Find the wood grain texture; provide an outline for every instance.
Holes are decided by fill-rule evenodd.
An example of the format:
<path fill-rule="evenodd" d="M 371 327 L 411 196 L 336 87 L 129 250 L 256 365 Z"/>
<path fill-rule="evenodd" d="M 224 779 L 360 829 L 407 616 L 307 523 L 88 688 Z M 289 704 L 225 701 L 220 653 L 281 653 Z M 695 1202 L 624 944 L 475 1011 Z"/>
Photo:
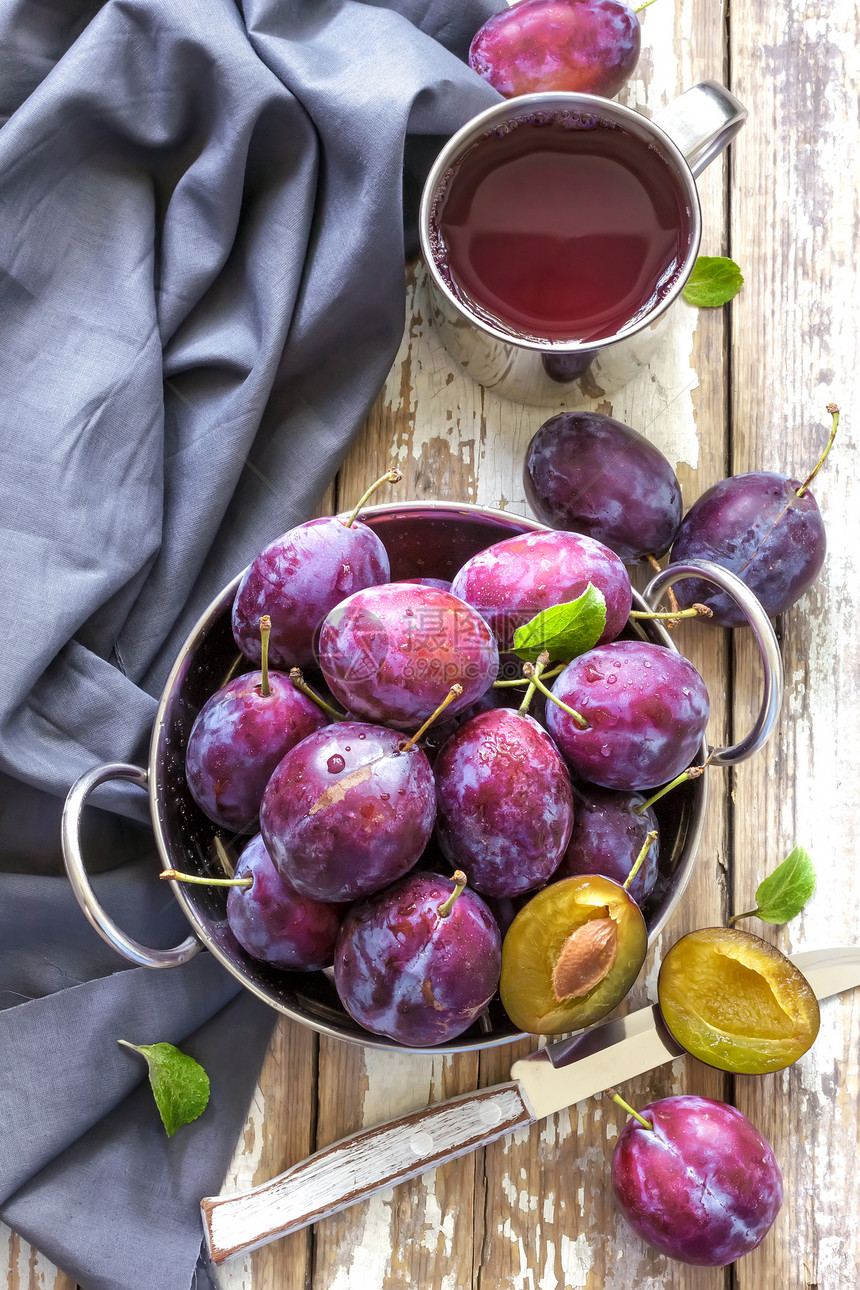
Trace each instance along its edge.
<path fill-rule="evenodd" d="M 736 775 L 735 907 L 744 909 L 765 868 L 775 865 L 798 839 L 810 850 L 818 871 L 818 889 L 801 917 L 779 930 L 751 920 L 747 926 L 784 950 L 859 940 L 860 878 L 857 871 L 860 746 L 856 698 L 860 675 L 860 599 L 857 592 L 858 513 L 856 492 L 858 369 L 856 302 L 860 285 L 860 205 L 856 176 L 860 167 L 858 17 L 856 6 L 844 0 L 823 7 L 738 0 L 732 14 L 733 89 L 750 105 L 750 124 L 734 155 L 731 224 L 734 255 L 746 273 L 746 283 L 733 308 L 733 469 L 775 469 L 804 478 L 827 438 L 826 403 L 835 398 L 845 413 L 833 453 L 812 487 L 828 527 L 828 559 L 818 585 L 779 623 L 787 677 L 786 704 L 770 757 L 747 764 Z M 766 1134 L 783 1168 L 786 1201 L 768 1242 L 735 1269 L 738 1290 L 820 1287 L 847 1290 L 860 1284 L 860 1177 L 856 1168 L 860 1145 L 860 991 L 823 1004 L 821 1031 L 812 1050 L 792 1069 L 760 1080 L 736 1080 L 735 1101 Z M 736 633 L 736 721 L 746 720 L 754 661 L 749 643 Z"/>

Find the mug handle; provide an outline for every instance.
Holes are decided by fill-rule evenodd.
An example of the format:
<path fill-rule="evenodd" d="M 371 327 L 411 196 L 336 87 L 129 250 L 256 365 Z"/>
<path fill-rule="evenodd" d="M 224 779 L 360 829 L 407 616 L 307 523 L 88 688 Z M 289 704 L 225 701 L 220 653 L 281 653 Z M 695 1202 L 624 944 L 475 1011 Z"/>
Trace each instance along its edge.
<path fill-rule="evenodd" d="M 157 950 L 143 946 L 123 932 L 99 902 L 87 876 L 83 858 L 80 833 L 81 816 L 88 797 L 102 783 L 118 778 L 130 781 L 144 789 L 148 789 L 148 772 L 140 767 L 123 763 L 107 763 L 84 773 L 73 785 L 68 794 L 63 810 L 61 828 L 62 849 L 67 874 L 77 901 L 94 930 L 126 959 L 138 966 L 157 968 L 167 968 L 185 964 L 204 947 L 193 935 L 171 950 Z"/>
<path fill-rule="evenodd" d="M 761 652 L 764 685 L 761 705 L 757 719 L 746 737 L 734 745 L 712 750 L 710 765 L 733 765 L 747 759 L 765 744 L 773 732 L 780 713 L 784 684 L 783 662 L 774 629 L 760 601 L 744 582 L 733 573 L 712 561 L 692 559 L 685 562 L 670 564 L 653 578 L 643 592 L 643 598 L 651 610 L 655 609 L 664 591 L 678 581 L 688 577 L 694 577 L 713 584 L 732 597 L 746 617 Z"/>
<path fill-rule="evenodd" d="M 739 131 L 747 118 L 749 112 L 730 91 L 715 81 L 707 80 L 690 88 L 653 116 L 652 123 L 662 130 L 682 152 L 694 176 L 698 176 L 727 146 Z"/>

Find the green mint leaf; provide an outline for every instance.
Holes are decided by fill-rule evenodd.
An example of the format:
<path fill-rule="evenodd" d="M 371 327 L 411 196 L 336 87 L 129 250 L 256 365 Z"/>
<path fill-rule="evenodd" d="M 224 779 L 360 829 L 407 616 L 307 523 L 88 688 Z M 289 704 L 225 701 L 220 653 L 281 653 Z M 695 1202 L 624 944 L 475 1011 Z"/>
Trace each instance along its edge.
<path fill-rule="evenodd" d="M 535 662 L 544 650 L 548 651 L 553 662 L 566 663 L 593 647 L 604 631 L 606 620 L 606 603 L 602 592 L 589 583 L 582 595 L 575 600 L 554 606 L 540 612 L 529 622 L 517 628 L 514 638 L 514 652 L 525 661 Z"/>
<path fill-rule="evenodd" d="M 699 256 L 696 261 L 691 274 L 683 290 L 683 296 L 690 304 L 700 307 L 720 307 L 733 298 L 740 290 L 744 280 L 738 265 L 729 258 Z"/>
<path fill-rule="evenodd" d="M 800 911 L 813 892 L 815 884 L 815 872 L 811 858 L 801 846 L 796 845 L 786 859 L 759 886 L 756 893 L 757 917 L 768 923 L 783 924 L 795 917 Z"/>
<path fill-rule="evenodd" d="M 200 1116 L 208 1104 L 210 1085 L 206 1072 L 198 1062 L 169 1043 L 138 1046 L 119 1039 L 120 1044 L 140 1053 L 147 1061 L 150 1081 L 155 1101 L 168 1136 L 172 1136 L 183 1124 L 192 1122 Z"/>

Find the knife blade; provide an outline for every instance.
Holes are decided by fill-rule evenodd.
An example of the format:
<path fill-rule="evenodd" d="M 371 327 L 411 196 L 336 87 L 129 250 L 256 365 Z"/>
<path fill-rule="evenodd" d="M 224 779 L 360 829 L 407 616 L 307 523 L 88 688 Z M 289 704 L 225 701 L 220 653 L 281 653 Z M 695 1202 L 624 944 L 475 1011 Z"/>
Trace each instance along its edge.
<path fill-rule="evenodd" d="M 663 1025 L 657 1006 L 649 1006 L 623 1018 L 601 1023 L 578 1035 L 551 1044 L 513 1063 L 509 1082 L 432 1105 L 395 1120 L 357 1132 L 320 1151 L 266 1183 L 239 1194 L 204 1198 L 200 1205 L 209 1259 L 216 1265 L 329 1216 L 377 1192 L 410 1179 L 531 1124 L 563 1108 L 655 1068 L 684 1053 Z M 819 1000 L 860 985 L 860 950 L 860 946 L 806 951 L 789 956 L 808 980 Z"/>

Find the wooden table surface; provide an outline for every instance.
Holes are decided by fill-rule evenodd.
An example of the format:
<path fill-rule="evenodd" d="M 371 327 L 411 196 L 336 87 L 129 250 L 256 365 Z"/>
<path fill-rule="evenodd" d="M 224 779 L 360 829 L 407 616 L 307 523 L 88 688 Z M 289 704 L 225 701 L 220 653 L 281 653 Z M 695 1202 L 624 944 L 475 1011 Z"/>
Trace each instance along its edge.
<path fill-rule="evenodd" d="M 708 822 L 693 880 L 677 912 L 653 947 L 630 1004 L 653 1000 L 660 956 L 682 934 L 752 906 L 756 883 L 800 840 L 816 861 L 819 887 L 804 914 L 784 929 L 750 925 L 784 950 L 860 941 L 860 883 L 854 863 L 858 839 L 860 604 L 856 583 L 858 524 L 854 484 L 860 224 L 857 178 L 860 168 L 858 16 L 851 0 L 816 6 L 789 0 L 736 0 L 729 15 L 720 6 L 661 0 L 645 13 L 641 65 L 621 99 L 649 115 L 697 79 L 723 79 L 749 108 L 750 118 L 727 158 L 716 161 L 699 181 L 704 213 L 703 254 L 733 254 L 747 278 L 740 297 L 726 310 L 676 309 L 671 341 L 632 385 L 598 407 L 648 434 L 678 468 L 687 504 L 724 475 L 764 467 L 805 477 L 825 443 L 831 398 L 844 409 L 838 443 L 814 489 L 827 523 L 830 549 L 824 575 L 811 593 L 777 623 L 788 682 L 782 718 L 767 750 L 733 771 L 714 772 Z M 615 1290 L 854 1290 L 860 1283 L 859 991 L 823 1004 L 820 1037 L 798 1065 L 767 1078 L 730 1078 L 685 1058 L 623 1087 L 632 1103 L 689 1091 L 735 1102 L 767 1136 L 782 1166 L 786 1201 L 763 1247 L 729 1269 L 700 1269 L 669 1262 L 639 1242 L 616 1212 L 609 1187 L 609 1162 L 624 1117 L 608 1098 L 598 1098 L 225 1267 L 217 1274 L 221 1290 L 553 1290 L 563 1287 Z M 422 272 L 411 269 L 406 335 L 390 377 L 336 482 L 336 505 L 345 508 L 394 460 L 405 473 L 395 497 L 465 500 L 525 514 L 521 466 L 527 442 L 549 412 L 511 404 L 483 391 L 452 366 L 429 325 Z M 506 1077 L 517 1048 L 449 1058 L 393 1056 L 330 1041 L 281 1019 L 224 1191 L 257 1183 L 352 1130 Z M 758 655 L 747 634 L 684 623 L 676 638 L 705 676 L 712 698 L 711 743 L 721 743 L 746 731 L 759 700 Z M 5 1228 L 0 1235 L 8 1290 L 73 1290 L 73 1282 Z"/>

